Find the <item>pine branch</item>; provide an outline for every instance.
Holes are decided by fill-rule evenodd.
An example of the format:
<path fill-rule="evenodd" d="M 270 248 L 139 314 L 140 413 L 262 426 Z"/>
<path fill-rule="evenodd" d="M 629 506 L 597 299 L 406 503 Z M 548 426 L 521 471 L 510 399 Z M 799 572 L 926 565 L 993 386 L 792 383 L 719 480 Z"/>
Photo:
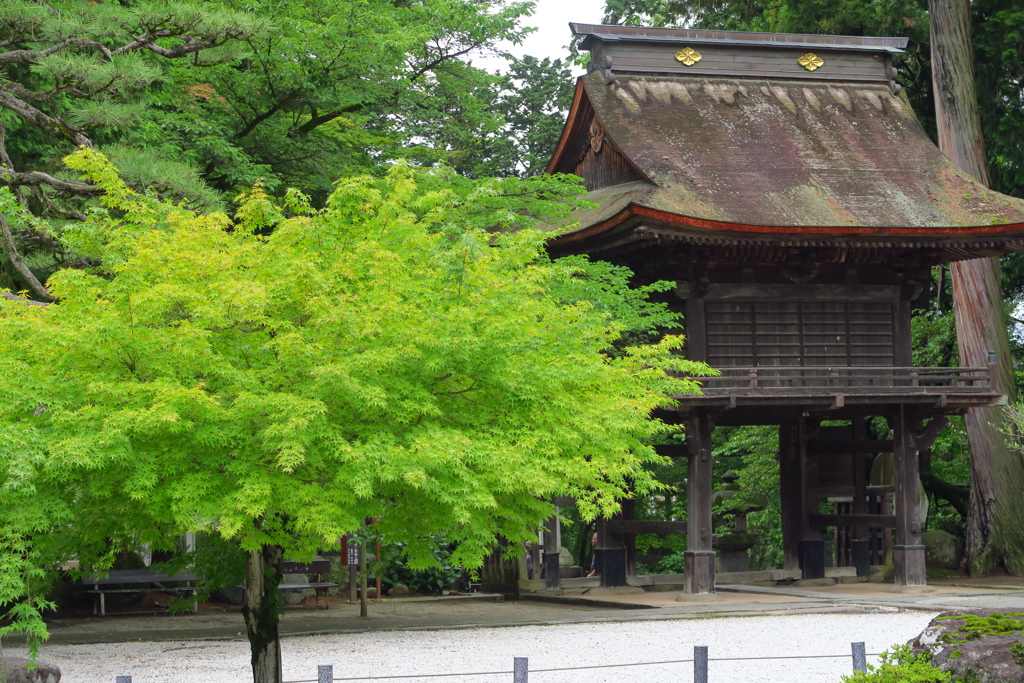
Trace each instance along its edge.
<path fill-rule="evenodd" d="M 5 108 L 19 115 L 40 129 L 56 137 L 67 139 L 77 146 L 93 147 L 92 141 L 78 129 L 68 124 L 58 117 L 52 117 L 15 96 L 11 93 L 6 85 L 0 85 L 0 106 Z"/>
<path fill-rule="evenodd" d="M 32 291 L 38 296 L 52 302 L 53 298 L 45 287 L 35 276 L 24 262 L 16 247 L 9 227 L 6 221 L 4 214 L 0 212 L 0 231 L 2 235 L 5 250 L 14 267 L 18 272 L 26 281 Z"/>
<path fill-rule="evenodd" d="M 35 171 L 28 173 L 21 173 L 17 172 L 11 159 L 6 150 L 6 126 L 0 120 L 0 181 L 5 182 L 11 189 L 16 190 L 21 187 L 29 187 L 38 188 L 46 186 L 64 194 L 79 196 L 93 196 L 101 194 L 100 189 L 89 183 L 59 179 L 40 171 Z M 81 220 L 85 219 L 84 214 L 74 211 L 64 211 L 57 208 L 52 201 L 40 190 L 39 195 L 48 208 L 64 218 L 75 218 Z"/>
<path fill-rule="evenodd" d="M 163 30 L 150 33 L 144 33 L 123 46 L 109 53 L 115 55 L 142 50 L 148 50 L 166 58 L 178 58 L 208 49 L 222 46 L 233 40 L 240 40 L 249 37 L 250 33 L 243 29 L 226 29 L 198 39 L 192 36 L 175 35 L 174 32 Z M 183 40 L 183 44 L 172 48 L 166 48 L 156 43 L 157 38 L 176 37 Z"/>
<path fill-rule="evenodd" d="M 22 49 L 18 50 L 11 50 L 0 54 L 0 64 L 32 64 L 45 57 L 73 47 L 90 47 L 99 51 L 108 59 L 111 54 L 110 50 L 98 42 L 85 38 L 77 38 L 61 42 L 45 49 L 37 50 Z"/>
<path fill-rule="evenodd" d="M 79 196 L 99 196 L 103 192 L 96 186 L 85 182 L 59 179 L 41 171 L 34 171 L 27 173 L 19 173 L 8 170 L 5 175 L 0 177 L 6 181 L 8 185 L 13 188 L 25 186 L 46 186 L 64 194 Z"/>
<path fill-rule="evenodd" d="M 63 209 L 57 206 L 44 190 L 42 185 L 33 186 L 33 195 L 44 205 L 46 213 L 53 215 L 69 220 L 86 221 L 86 215 L 82 212 L 70 209 Z M 56 249 L 60 247 L 59 243 L 47 238 L 45 241 L 46 245 L 52 249 Z"/>

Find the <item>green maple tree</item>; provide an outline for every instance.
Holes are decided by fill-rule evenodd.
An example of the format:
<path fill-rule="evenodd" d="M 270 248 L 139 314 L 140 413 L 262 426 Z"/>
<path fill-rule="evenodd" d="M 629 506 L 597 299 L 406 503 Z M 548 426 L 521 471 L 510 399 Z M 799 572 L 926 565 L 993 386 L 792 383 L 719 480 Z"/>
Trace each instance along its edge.
<path fill-rule="evenodd" d="M 613 512 L 631 485 L 640 496 L 658 486 L 644 464 L 659 461 L 650 444 L 667 427 L 651 417 L 653 410 L 697 385 L 666 371 L 707 372 L 674 354 L 681 339 L 669 335 L 654 344 L 612 349 L 625 332 L 673 325 L 674 315 L 645 298 L 667 282 L 640 292 L 628 289 L 623 270 L 581 259 L 551 260 L 542 251 L 548 234 L 530 229 L 539 219 L 556 224 L 574 206 L 579 180 L 564 176 L 467 182 L 451 172 L 395 166 L 384 176 L 341 180 L 322 210 L 312 210 L 306 197 L 292 192 L 279 207 L 259 186 L 243 195 L 234 221 L 221 213 L 197 214 L 131 190 L 102 155 L 85 147 L 67 161 L 103 191 L 104 209 L 63 234 L 69 246 L 99 265 L 56 272 L 47 283 L 56 303 L 43 306 L 13 296 L 0 300 L 0 332 L 7 361 L 0 368 L 0 544 L 0 601 L 16 620 L 11 626 L 43 635 L 39 586 L 45 572 L 75 553 L 86 571 L 103 571 L 125 547 L 168 547 L 183 532 L 207 532 L 228 540 L 246 556 L 246 618 L 256 682 L 280 680 L 278 583 L 282 558 L 304 559 L 373 516 L 388 539 L 403 541 L 415 567 L 432 563 L 430 536 L 440 534 L 458 544 L 451 561 L 477 567 L 498 536 L 524 542 L 554 510 L 548 498 L 572 494 L 586 517 Z"/>

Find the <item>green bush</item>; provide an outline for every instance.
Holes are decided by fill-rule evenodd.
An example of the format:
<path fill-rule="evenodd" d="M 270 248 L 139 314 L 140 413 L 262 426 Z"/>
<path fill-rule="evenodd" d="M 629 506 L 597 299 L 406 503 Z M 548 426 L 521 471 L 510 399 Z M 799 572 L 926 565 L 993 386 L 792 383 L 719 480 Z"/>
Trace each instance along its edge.
<path fill-rule="evenodd" d="M 685 556 L 683 550 L 674 553 L 662 556 L 658 561 L 650 565 L 637 564 L 637 574 L 680 574 L 685 573 Z"/>
<path fill-rule="evenodd" d="M 903 645 L 882 654 L 880 664 L 876 666 L 869 664 L 867 672 L 856 672 L 843 678 L 844 683 L 949 683 L 951 679 L 950 674 L 932 666 L 930 654 L 926 653 L 916 656 L 912 654 L 909 646 Z"/>
<path fill-rule="evenodd" d="M 435 539 L 438 544 L 432 552 L 436 565 L 416 570 L 409 566 L 407 557 L 404 553 L 404 546 L 397 544 L 382 550 L 379 573 L 383 586 L 387 589 L 397 584 L 404 584 L 414 593 L 437 595 L 450 588 L 460 576 L 460 569 L 449 564 L 451 550 L 439 539 Z"/>

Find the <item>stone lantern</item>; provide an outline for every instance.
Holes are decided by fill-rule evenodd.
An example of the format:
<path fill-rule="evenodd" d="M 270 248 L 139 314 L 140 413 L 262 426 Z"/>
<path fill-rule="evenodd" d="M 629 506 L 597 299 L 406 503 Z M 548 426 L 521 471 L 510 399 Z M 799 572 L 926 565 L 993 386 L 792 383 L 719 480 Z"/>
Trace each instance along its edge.
<path fill-rule="evenodd" d="M 747 514 L 765 509 L 768 499 L 762 494 L 747 496 L 745 502 L 739 502 L 736 498 L 740 490 L 738 474 L 731 470 L 723 474 L 723 482 L 719 490 L 712 495 L 712 506 L 721 509 L 715 520 L 716 528 L 725 528 L 724 532 L 715 535 L 714 547 L 719 551 L 718 568 L 719 572 L 741 572 L 749 570 L 748 549 L 758 542 L 758 536 L 747 532 Z"/>

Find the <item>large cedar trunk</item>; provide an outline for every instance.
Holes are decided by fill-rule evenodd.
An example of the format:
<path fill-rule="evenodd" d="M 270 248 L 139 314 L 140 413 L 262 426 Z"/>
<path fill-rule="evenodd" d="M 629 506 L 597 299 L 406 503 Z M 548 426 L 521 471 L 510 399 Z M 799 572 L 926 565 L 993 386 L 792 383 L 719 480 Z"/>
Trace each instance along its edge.
<path fill-rule="evenodd" d="M 251 660 L 254 683 L 283 683 L 281 653 L 278 627 L 281 611 L 281 599 L 278 587 L 281 581 L 283 552 L 281 546 L 266 546 L 249 553 L 246 561 L 244 618 L 251 650 Z"/>
<path fill-rule="evenodd" d="M 1011 574 L 1024 574 L 1024 495 L 1024 460 L 1003 438 L 1006 421 L 1001 408 L 973 409 L 966 416 L 971 460 L 971 484 L 965 559 L 971 574 L 985 573 L 1001 562 Z M 931 48 L 939 147 L 957 166 L 987 186 L 989 181 L 974 83 L 969 0 L 930 0 Z M 988 258 L 951 264 L 951 272 L 960 364 L 966 367 L 986 367 L 990 351 L 995 351 L 992 379 L 993 388 L 1013 398 L 1013 381 L 998 259 Z"/>

